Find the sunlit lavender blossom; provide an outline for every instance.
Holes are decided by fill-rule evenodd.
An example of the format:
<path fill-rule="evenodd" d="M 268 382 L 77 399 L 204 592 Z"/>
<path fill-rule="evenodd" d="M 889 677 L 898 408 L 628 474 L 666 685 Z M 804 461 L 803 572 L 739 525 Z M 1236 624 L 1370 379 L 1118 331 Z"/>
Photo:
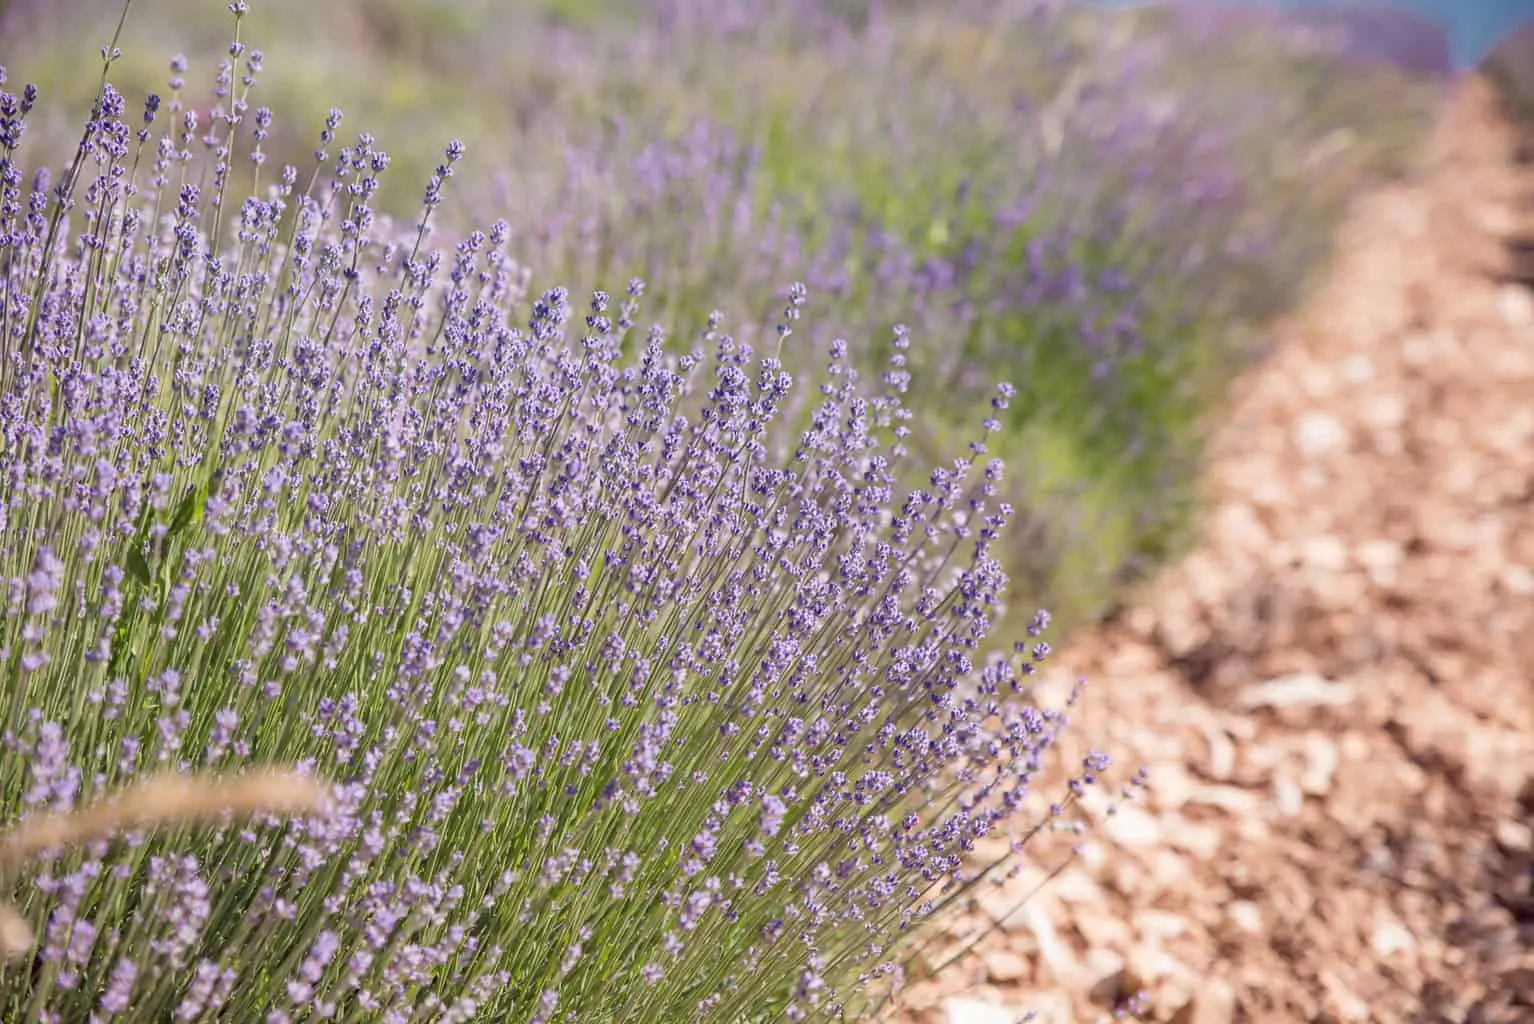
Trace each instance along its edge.
<path fill-rule="evenodd" d="M 730 336 L 720 315 L 696 338 L 640 328 L 642 281 L 584 304 L 560 288 L 529 297 L 503 221 L 436 247 L 428 222 L 465 147 L 449 143 L 414 225 L 392 224 L 370 205 L 390 160 L 368 134 L 342 146 L 338 111 L 320 133 L 321 174 L 288 167 L 242 204 L 224 201 L 231 161 L 259 159 L 272 115 L 246 116 L 260 58 L 234 43 L 206 122 L 174 102 L 162 136 L 108 85 L 56 190 L 39 174 L 26 194 L 14 144 L 0 152 L 0 553 L 10 591 L 3 625 L 5 821 L 153 771 L 285 761 L 339 782 L 327 816 L 105 843 L 38 866 L 17 895 L 41 936 L 32 969 L 0 974 L 0 1016 L 100 1021 L 361 1019 L 470 1021 L 831 1019 L 867 1008 L 926 920 L 979 878 L 965 858 L 986 835 L 1020 831 L 1015 814 L 1064 719 L 1029 705 L 1024 679 L 1049 650 L 1037 642 L 1012 661 L 985 653 L 1006 579 L 992 550 L 1012 511 L 997 495 L 1002 466 L 973 448 L 909 488 L 903 329 L 881 386 L 866 385 L 840 341 L 796 431 L 783 412 L 796 388 L 779 357 Z M 788 343 L 807 291 L 792 287 L 777 336 Z"/>

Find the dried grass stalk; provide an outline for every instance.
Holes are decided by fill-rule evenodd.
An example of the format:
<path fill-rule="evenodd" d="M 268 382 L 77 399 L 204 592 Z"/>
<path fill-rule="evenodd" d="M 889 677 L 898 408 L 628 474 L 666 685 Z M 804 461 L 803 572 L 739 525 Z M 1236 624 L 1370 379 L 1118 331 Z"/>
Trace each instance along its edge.
<path fill-rule="evenodd" d="M 0 882 L 10 877 L 20 866 L 45 851 L 77 846 L 129 830 L 217 822 L 227 817 L 247 817 L 259 814 L 295 816 L 322 810 L 327 791 L 318 781 L 291 771 L 265 769 L 231 777 L 169 774 L 151 777 L 100 800 L 68 812 L 46 814 L 22 822 L 0 835 Z M 0 901 L 0 959 L 10 960 L 30 950 L 35 939 L 29 924 L 14 906 Z"/>

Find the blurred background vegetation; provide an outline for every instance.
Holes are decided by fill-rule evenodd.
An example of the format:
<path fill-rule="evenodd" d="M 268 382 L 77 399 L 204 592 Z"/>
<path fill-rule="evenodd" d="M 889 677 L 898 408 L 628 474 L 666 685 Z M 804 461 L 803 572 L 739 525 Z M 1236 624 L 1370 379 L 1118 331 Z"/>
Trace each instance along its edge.
<path fill-rule="evenodd" d="M 621 290 L 632 275 L 649 281 L 645 314 L 687 342 L 719 308 L 731 333 L 768 351 L 790 281 L 806 281 L 811 299 L 783 355 L 796 372 L 813 373 L 836 336 L 848 339 L 872 375 L 882 373 L 895 324 L 908 325 L 917 449 L 977 433 L 997 379 L 1019 389 L 987 446 L 1007 460 L 1010 497 L 1022 522 L 1008 553 L 1014 606 L 1050 608 L 1067 629 L 1109 611 L 1133 583 L 1182 549 L 1197 519 L 1197 473 L 1204 435 L 1232 378 L 1264 353 L 1266 330 L 1324 269 L 1333 229 L 1351 196 L 1385 178 L 1408 173 L 1446 80 L 1352 52 L 1339 36 L 1257 19 L 1218 25 L 1154 10 L 1084 11 L 1067 4 L 964 0 L 941 5 L 877 0 L 255 0 L 239 34 L 266 57 L 250 102 L 276 111 L 267 164 L 310 166 L 327 110 L 345 110 L 339 142 L 370 131 L 393 158 L 382 203 L 409 219 L 448 139 L 469 144 L 440 216 L 460 229 L 506 218 L 534 286 Z M 37 81 L 43 96 L 28 145 L 57 163 L 67 159 L 97 82 L 97 49 L 117 23 L 112 0 L 0 0 L 0 55 L 12 82 Z M 136 0 L 111 78 L 130 101 L 164 90 L 173 53 L 190 57 L 183 100 L 206 117 L 232 21 L 222 0 Z"/>
<path fill-rule="evenodd" d="M 1514 111 L 1523 118 L 1534 119 L 1534 22 L 1508 37 L 1489 57 L 1485 67 L 1486 73 L 1499 87 Z"/>

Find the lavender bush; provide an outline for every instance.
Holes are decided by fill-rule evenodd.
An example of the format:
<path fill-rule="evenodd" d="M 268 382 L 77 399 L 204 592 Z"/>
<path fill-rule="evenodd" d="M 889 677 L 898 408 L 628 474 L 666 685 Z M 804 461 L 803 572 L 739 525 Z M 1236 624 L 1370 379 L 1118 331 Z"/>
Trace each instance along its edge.
<path fill-rule="evenodd" d="M 844 341 L 826 345 L 818 391 L 798 389 L 784 362 L 802 337 L 803 287 L 790 288 L 775 335 L 748 344 L 716 314 L 692 337 L 643 326 L 643 282 L 575 304 L 564 288 L 530 295 L 504 220 L 447 238 L 432 227 L 465 147 L 449 143 L 414 221 L 396 222 L 374 209 L 390 158 L 369 134 L 344 145 L 339 110 L 325 121 L 312 171 L 264 159 L 276 118 L 250 100 L 263 58 L 235 35 L 205 115 L 186 102 L 180 60 L 169 93 L 132 103 L 112 85 L 116 40 L 74 161 L 58 175 L 23 163 L 20 140 L 39 99 L 33 87 L 0 96 L 0 559 L 5 578 L 0 822 L 53 812 L 150 774 L 285 763 L 335 783 L 328 810 L 298 820 L 135 835 L 42 859 L 21 875 L 13 898 L 39 939 L 30 957 L 0 973 L 0 1018 L 47 1021 L 633 1021 L 862 1019 L 888 995 L 928 921 L 1010 867 L 966 860 L 978 841 L 1065 823 L 1073 797 L 1106 767 L 1095 753 L 1044 817 L 1025 813 L 1030 785 L 1065 718 L 1031 703 L 1027 678 L 1049 651 L 1040 612 L 1009 654 L 985 653 L 1006 581 L 995 550 L 1014 510 L 999 496 L 1003 465 L 985 452 L 1015 392 L 1002 386 L 974 414 L 977 439 L 911 488 L 910 334 L 893 329 L 883 371 L 869 379 Z M 230 182 L 244 167 L 255 186 L 242 201 Z"/>
<path fill-rule="evenodd" d="M 1148 12 L 1107 16 L 1066 3 L 960 0 L 940 6 L 860 0 L 541 0 L 537 3 L 265 0 L 251 17 L 283 40 L 284 66 L 262 80 L 263 96 L 286 113 L 263 144 L 275 162 L 304 163 L 328 96 L 341 95 L 397 160 L 372 202 L 405 219 L 447 133 L 475 139 L 481 158 L 458 174 L 468 210 L 501 209 L 535 295 L 561 284 L 582 293 L 636 276 L 653 283 L 645 308 L 680 337 L 703 333 L 715 307 L 731 309 L 733 336 L 758 348 L 769 345 L 788 279 L 809 284 L 808 317 L 782 358 L 797 378 L 818 381 L 825 353 L 840 333 L 861 340 L 908 327 L 913 381 L 906 403 L 924 418 L 920 464 L 961 443 L 996 376 L 1019 389 L 987 446 L 1015 469 L 1003 492 L 1020 521 L 998 553 L 1009 573 L 1012 604 L 1049 606 L 1066 628 L 1100 614 L 1132 580 L 1173 554 L 1190 533 L 1203 430 L 1233 375 L 1261 356 L 1264 323 L 1288 307 L 1324 256 L 1338 210 L 1361 183 L 1401 164 L 1436 88 L 1385 68 L 1353 68 L 1282 25 L 1210 29 Z M 129 56 L 113 73 L 125 91 L 156 88 L 164 73 L 147 55 L 214 45 L 213 6 L 160 0 L 137 13 Z M 27 58 L 52 95 L 87 102 L 73 30 L 106 0 L 14 1 L 31 12 Z M 865 378 L 882 372 L 871 345 L 852 350 Z M 212 95 L 193 86 L 186 103 L 206 115 Z M 250 188 L 249 169 L 233 166 L 234 188 Z M 68 157 L 62 140 L 41 151 Z"/>

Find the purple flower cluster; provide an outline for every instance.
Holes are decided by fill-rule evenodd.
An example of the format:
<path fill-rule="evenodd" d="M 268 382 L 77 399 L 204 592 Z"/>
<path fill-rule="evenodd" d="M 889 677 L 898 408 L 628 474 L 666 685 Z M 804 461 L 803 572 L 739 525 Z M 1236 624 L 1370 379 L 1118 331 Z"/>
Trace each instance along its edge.
<path fill-rule="evenodd" d="M 641 326 L 643 282 L 577 305 L 563 288 L 529 296 L 503 221 L 438 246 L 430 219 L 464 146 L 450 144 L 413 225 L 395 225 L 372 205 L 390 159 L 366 133 L 343 146 L 339 111 L 325 122 L 314 173 L 286 167 L 241 203 L 227 201 L 231 169 L 244 160 L 259 174 L 272 115 L 248 103 L 262 60 L 235 41 L 218 71 L 212 116 L 199 116 L 172 90 L 137 113 L 107 84 L 65 175 L 24 174 L 16 143 L 35 96 L 0 100 L 0 557 L 7 593 L 0 627 L 2 820 L 59 807 L 148 772 L 288 762 L 338 782 L 327 816 L 139 836 L 46 859 L 22 879 L 16 898 L 40 935 L 32 969 L 0 973 L 0 1016 L 55 1021 L 528 1020 L 824 1019 L 857 1014 L 899 977 L 905 951 L 928 919 L 982 877 L 968 857 L 983 837 L 1012 833 L 1063 717 L 1033 707 L 1026 682 L 1049 648 L 1033 640 L 1009 657 L 985 653 L 1006 580 L 993 550 L 1013 511 L 997 494 L 1003 468 L 977 443 L 912 489 L 906 331 L 897 330 L 882 379 L 865 380 L 845 343 L 831 345 L 818 394 L 797 387 L 782 360 L 807 294 L 793 287 L 775 339 L 758 348 L 729 334 L 719 314 L 691 338 Z M 1005 386 L 974 416 L 989 433 L 1013 394 Z M 1094 757 L 1076 781 L 1089 786 L 1103 766 Z"/>

